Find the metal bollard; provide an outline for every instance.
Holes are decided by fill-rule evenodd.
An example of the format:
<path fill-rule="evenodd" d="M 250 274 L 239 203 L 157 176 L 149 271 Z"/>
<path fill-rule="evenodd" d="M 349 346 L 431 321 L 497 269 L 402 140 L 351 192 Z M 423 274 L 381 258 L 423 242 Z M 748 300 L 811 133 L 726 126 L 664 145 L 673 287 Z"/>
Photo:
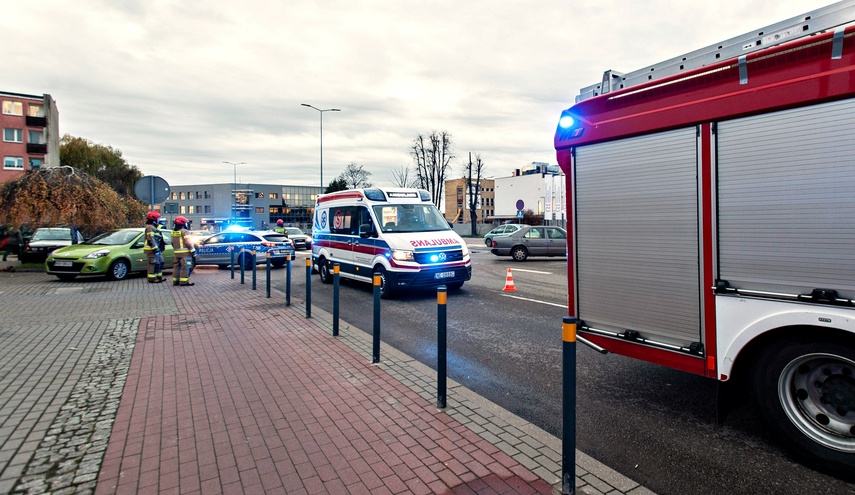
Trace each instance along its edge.
<path fill-rule="evenodd" d="M 311 279 L 312 263 L 310 258 L 306 260 L 306 318 L 311 318 Z"/>
<path fill-rule="evenodd" d="M 339 336 L 339 299 L 340 277 L 340 265 L 336 262 L 333 266 L 333 321 L 332 336 Z"/>
<path fill-rule="evenodd" d="M 252 250 L 251 253 L 252 271 L 251 269 L 252 275 L 252 290 L 256 290 L 257 267 L 256 262 L 257 264 L 257 254 L 255 250 Z"/>
<path fill-rule="evenodd" d="M 562 329 L 563 345 L 562 352 L 563 360 L 562 364 L 563 394 L 562 461 L 562 495 L 575 495 L 575 472 L 576 456 L 575 452 L 576 418 L 576 317 L 566 315 L 563 319 Z"/>
<path fill-rule="evenodd" d="M 291 274 L 292 264 L 291 255 L 287 253 L 286 258 L 286 307 L 291 305 L 290 299 L 291 295 Z"/>
<path fill-rule="evenodd" d="M 373 294 L 374 298 L 373 315 L 373 335 L 372 358 L 372 364 L 379 363 L 380 359 L 380 295 L 381 277 L 379 273 L 373 273 Z"/>
<path fill-rule="evenodd" d="M 269 298 L 271 297 L 271 256 L 269 250 L 266 254 L 266 297 Z"/>
<path fill-rule="evenodd" d="M 437 288 L 437 297 L 438 311 L 437 315 L 438 327 L 437 366 L 437 406 L 440 410 L 446 408 L 447 382 L 447 298 L 447 288 L 444 284 Z"/>
<path fill-rule="evenodd" d="M 245 272 L 244 268 L 245 262 L 245 253 L 244 249 L 241 249 L 239 258 L 238 260 L 240 264 L 240 284 L 244 284 L 245 276 Z"/>
<path fill-rule="evenodd" d="M 231 264 L 230 262 L 231 272 L 231 279 L 234 279 L 234 272 L 235 272 L 234 268 L 235 256 L 234 249 L 231 249 L 230 254 Z"/>

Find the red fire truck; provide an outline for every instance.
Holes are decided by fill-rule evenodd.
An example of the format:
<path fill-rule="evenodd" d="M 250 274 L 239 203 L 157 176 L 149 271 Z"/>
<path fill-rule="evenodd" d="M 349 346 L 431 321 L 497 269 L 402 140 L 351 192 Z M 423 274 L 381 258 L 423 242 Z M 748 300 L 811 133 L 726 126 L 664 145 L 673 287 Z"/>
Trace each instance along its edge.
<path fill-rule="evenodd" d="M 579 335 L 606 350 L 719 380 L 720 407 L 753 398 L 774 433 L 795 457 L 807 464 L 843 477 L 855 477 L 855 106 L 855 25 L 855 1 L 845 1 L 630 73 L 606 72 L 601 82 L 582 89 L 574 105 L 562 113 L 554 141 L 558 160 L 567 177 L 569 315 L 577 318 Z"/>

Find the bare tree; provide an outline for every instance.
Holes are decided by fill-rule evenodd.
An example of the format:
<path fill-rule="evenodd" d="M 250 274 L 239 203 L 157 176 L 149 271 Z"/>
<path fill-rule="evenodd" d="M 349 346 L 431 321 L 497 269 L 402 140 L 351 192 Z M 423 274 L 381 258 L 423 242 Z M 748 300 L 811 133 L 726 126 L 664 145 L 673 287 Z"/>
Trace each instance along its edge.
<path fill-rule="evenodd" d="M 344 172 L 339 175 L 338 179 L 342 179 L 345 183 L 348 189 L 356 189 L 372 187 L 373 183 L 367 180 L 371 173 L 372 172 L 366 171 L 362 165 L 358 165 L 354 162 L 351 162 L 346 168 Z"/>
<path fill-rule="evenodd" d="M 434 204 L 439 207 L 442 200 L 443 188 L 450 162 L 455 157 L 450 134 L 445 131 L 439 132 L 433 131 L 426 136 L 419 133 L 414 140 L 410 149 L 410 153 L 416 163 L 416 175 L 419 186 L 428 191 Z"/>
<path fill-rule="evenodd" d="M 416 188 L 420 186 L 418 178 L 411 175 L 413 172 L 412 168 L 408 165 L 403 165 L 398 169 L 392 171 L 394 185 L 403 188 Z"/>
<path fill-rule="evenodd" d="M 466 179 L 468 207 L 469 211 L 471 226 L 471 235 L 477 236 L 477 210 L 480 197 L 481 186 L 480 182 L 482 178 L 484 164 L 479 154 L 476 153 L 474 164 L 472 158 L 472 154 L 470 151 L 468 164 L 465 166 L 464 177 Z"/>

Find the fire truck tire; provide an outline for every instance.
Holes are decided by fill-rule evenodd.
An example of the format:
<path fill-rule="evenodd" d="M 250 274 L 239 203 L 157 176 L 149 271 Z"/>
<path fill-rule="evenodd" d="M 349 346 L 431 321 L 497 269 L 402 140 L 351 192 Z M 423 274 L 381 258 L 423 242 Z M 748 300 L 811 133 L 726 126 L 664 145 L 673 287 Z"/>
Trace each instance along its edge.
<path fill-rule="evenodd" d="M 319 257 L 317 263 L 319 276 L 322 283 L 327 284 L 333 283 L 333 279 L 332 266 L 324 257 Z"/>
<path fill-rule="evenodd" d="M 756 404 L 775 435 L 794 457 L 818 470 L 849 480 L 855 479 L 855 345 L 833 340 L 818 343 L 795 338 L 775 342 L 767 347 L 752 371 L 751 383 Z"/>

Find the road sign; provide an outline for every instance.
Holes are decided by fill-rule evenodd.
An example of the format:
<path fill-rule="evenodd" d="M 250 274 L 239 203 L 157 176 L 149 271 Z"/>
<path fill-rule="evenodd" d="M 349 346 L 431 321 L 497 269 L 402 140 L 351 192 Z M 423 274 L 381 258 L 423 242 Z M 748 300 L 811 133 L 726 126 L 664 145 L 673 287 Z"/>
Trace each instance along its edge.
<path fill-rule="evenodd" d="M 158 176 L 144 176 L 136 182 L 134 189 L 136 196 L 142 201 L 151 204 L 158 204 L 166 200 L 170 192 L 170 188 L 167 182 L 162 178 Z"/>
<path fill-rule="evenodd" d="M 516 209 L 519 210 L 523 210 L 525 205 L 524 201 L 522 199 L 518 199 L 516 203 Z"/>

